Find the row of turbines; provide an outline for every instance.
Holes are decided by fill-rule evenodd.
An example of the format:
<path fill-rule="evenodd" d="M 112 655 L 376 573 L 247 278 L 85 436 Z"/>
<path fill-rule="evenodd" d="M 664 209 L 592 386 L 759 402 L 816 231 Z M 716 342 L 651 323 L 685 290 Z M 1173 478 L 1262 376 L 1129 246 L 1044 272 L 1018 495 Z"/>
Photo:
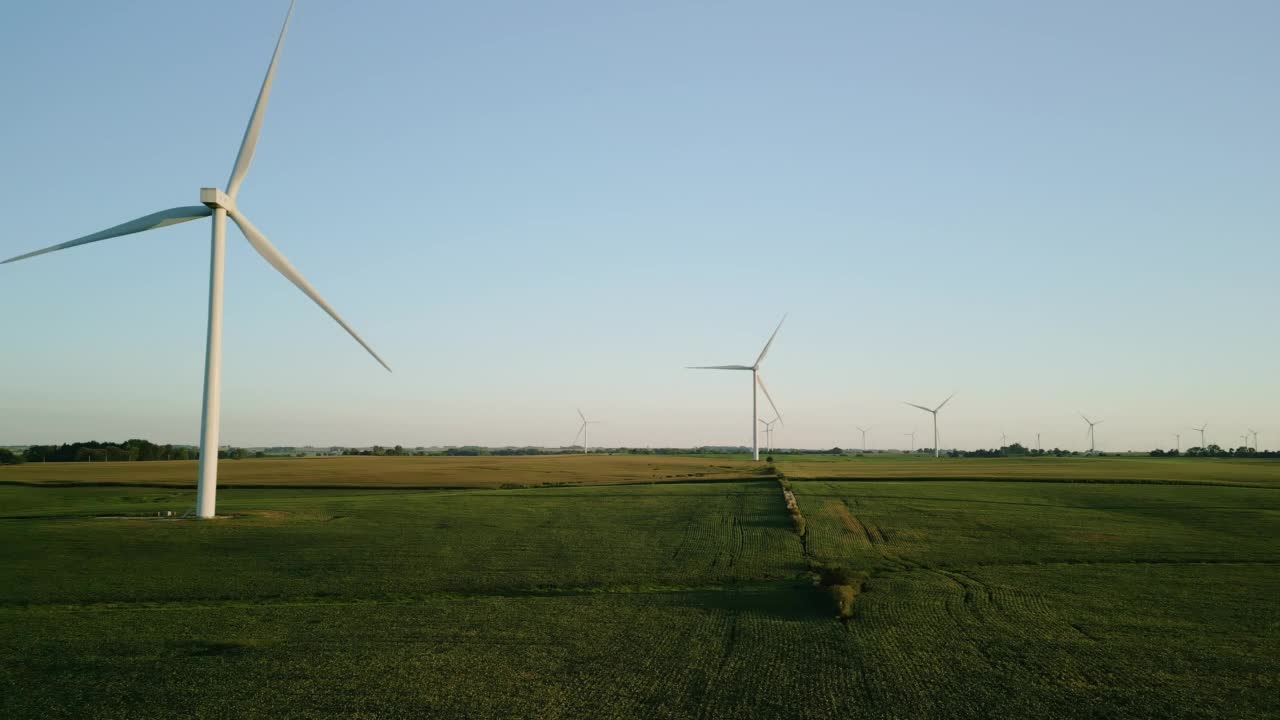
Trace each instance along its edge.
<path fill-rule="evenodd" d="M 1096 452 L 1095 427 L 1105 421 L 1093 420 L 1081 414 L 1081 418 L 1087 423 L 1088 427 L 1086 434 L 1090 444 L 1090 452 Z M 1250 448 L 1255 450 L 1259 448 L 1258 440 L 1259 432 L 1251 428 L 1239 436 L 1242 441 L 1242 447 Z M 867 433 L 877 426 L 870 425 L 866 427 L 854 426 L 861 434 L 861 450 L 866 451 L 869 447 L 867 441 Z M 1200 433 L 1201 440 L 1200 447 L 1208 447 L 1205 432 L 1209 424 L 1205 423 L 1198 427 L 1192 427 L 1188 430 Z M 1182 448 L 1182 432 L 1170 433 L 1175 440 L 1175 449 L 1181 452 Z M 905 432 L 901 435 L 910 438 L 910 450 L 914 453 L 916 430 Z M 1000 443 L 1000 447 L 1006 447 L 1010 444 L 1007 434 L 1002 431 Z M 1036 451 L 1042 450 L 1041 439 L 1041 433 L 1036 433 Z M 937 436 L 935 431 L 935 451 L 937 446 Z"/>
<path fill-rule="evenodd" d="M 750 371 L 752 375 L 752 400 L 751 443 L 753 460 L 759 460 L 759 437 L 762 424 L 767 446 L 771 452 L 773 447 L 772 438 L 775 424 L 782 424 L 782 418 L 761 377 L 760 368 L 787 317 L 785 314 L 769 338 L 753 364 L 744 365 L 687 366 L 688 369 Z M 939 413 L 958 393 L 953 393 L 933 407 L 904 401 L 904 404 L 930 414 L 933 427 L 933 447 L 935 457 L 940 457 L 941 447 L 938 420 Z M 1096 453 L 1096 427 L 1106 421 L 1099 419 L 1093 419 L 1080 412 L 1080 417 L 1087 425 L 1086 435 L 1089 441 L 1089 454 Z M 773 420 L 764 420 L 758 417 L 758 401 L 757 388 L 762 391 L 774 412 Z M 1257 449 L 1257 431 L 1249 429 L 1247 434 L 1242 436 L 1245 448 L 1249 446 L 1249 435 L 1253 436 L 1253 448 Z M 1205 433 L 1208 423 L 1204 423 L 1198 428 L 1190 428 L 1201 435 L 1201 447 L 1207 447 Z M 862 449 L 867 450 L 866 435 L 871 427 L 854 426 L 862 435 Z M 914 453 L 916 430 L 904 434 L 910 441 L 910 448 Z M 583 422 L 579 434 L 585 438 L 588 421 L 582 416 Z M 1001 447 L 1008 447 L 1008 436 L 1001 432 Z M 1041 450 L 1040 433 L 1036 434 L 1036 450 Z M 1181 435 L 1176 433 L 1177 450 L 1181 451 Z"/>

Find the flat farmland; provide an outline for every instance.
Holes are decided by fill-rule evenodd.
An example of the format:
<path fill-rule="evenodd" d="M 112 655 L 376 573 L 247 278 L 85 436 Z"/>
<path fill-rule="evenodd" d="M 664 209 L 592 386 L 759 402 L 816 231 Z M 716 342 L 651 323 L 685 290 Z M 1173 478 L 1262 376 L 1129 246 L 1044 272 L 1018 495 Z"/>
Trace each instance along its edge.
<path fill-rule="evenodd" d="M 558 486 L 582 470 L 566 457 L 542 486 L 517 489 L 418 489 L 379 484 L 363 489 L 298 482 L 280 487 L 230 487 L 220 494 L 221 519 L 203 522 L 155 519 L 155 512 L 189 507 L 193 488 L 94 483 L 0 485 L 0 717 L 584 718 L 1268 718 L 1280 716 L 1280 491 L 1261 485 L 961 480 L 792 480 L 808 532 L 794 533 L 777 482 L 771 478 Z M 811 570 L 821 563 L 868 573 L 850 617 L 841 619 Z M 314 467 L 328 461 L 279 461 Z"/>
<path fill-rule="evenodd" d="M 1280 487 L 1280 465 L 1274 459 L 1156 458 L 1133 456 L 1019 457 L 995 458 L 934 458 L 930 456 L 879 455 L 803 455 L 778 457 L 778 466 L 792 479 L 925 480 L 992 480 L 1005 481 L 1127 483 L 1224 484 L 1249 486 Z"/>
<path fill-rule="evenodd" d="M 354 456 L 220 460 L 219 465 L 219 487 L 263 487 L 288 486 L 317 487 L 497 488 L 503 486 L 537 486 L 551 484 L 605 484 L 727 479 L 759 474 L 751 462 L 720 457 L 585 454 L 579 455 L 454 457 L 436 456 Z M 158 486 L 191 487 L 197 475 L 197 461 L 160 461 L 152 462 L 68 463 L 31 463 L 15 466 L 0 466 L 0 483 Z"/>

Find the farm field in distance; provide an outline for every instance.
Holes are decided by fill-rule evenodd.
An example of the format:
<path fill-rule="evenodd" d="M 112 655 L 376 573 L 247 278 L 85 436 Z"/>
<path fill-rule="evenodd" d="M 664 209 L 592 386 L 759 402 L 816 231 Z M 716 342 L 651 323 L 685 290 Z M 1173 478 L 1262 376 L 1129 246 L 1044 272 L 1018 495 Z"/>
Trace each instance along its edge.
<path fill-rule="evenodd" d="M 219 510 L 231 517 L 205 522 L 144 519 L 158 511 L 188 509 L 194 495 L 195 463 L 35 464 L 0 468 L 0 717 L 289 717 L 648 718 L 1268 718 L 1280 715 L 1280 463 L 1126 458 L 955 459 L 783 457 L 774 466 L 789 478 L 807 525 L 803 538 L 793 531 L 777 479 L 746 462 L 722 458 L 599 455 L 516 458 L 344 458 L 224 461 Z M 849 618 L 842 621 L 810 570 L 820 564 L 868 573 Z"/>

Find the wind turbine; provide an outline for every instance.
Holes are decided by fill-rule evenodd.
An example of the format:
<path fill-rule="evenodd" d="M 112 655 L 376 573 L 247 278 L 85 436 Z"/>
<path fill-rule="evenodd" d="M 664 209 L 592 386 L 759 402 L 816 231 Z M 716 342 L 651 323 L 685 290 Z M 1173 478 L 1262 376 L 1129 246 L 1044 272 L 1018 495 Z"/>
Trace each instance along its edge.
<path fill-rule="evenodd" d="M 772 453 L 772 435 L 774 431 L 773 426 L 781 419 L 776 416 L 773 420 L 767 421 L 760 419 L 759 422 L 765 426 L 764 431 L 766 438 L 766 444 L 769 452 Z"/>
<path fill-rule="evenodd" d="M 864 453 L 867 451 L 866 436 L 867 432 L 875 426 L 869 426 L 866 428 L 855 426 L 856 429 L 860 431 L 862 438 L 862 450 Z"/>
<path fill-rule="evenodd" d="M 212 231 L 208 317 L 196 513 L 198 518 L 211 518 L 215 515 L 220 408 L 222 319 L 226 221 L 228 217 L 237 225 L 252 248 L 330 316 L 386 369 L 390 367 L 337 313 L 237 207 L 235 200 L 254 155 L 279 55 L 293 7 L 291 2 L 250 118 L 225 192 L 217 188 L 200 188 L 200 205 L 166 209 L 66 242 L 11 258 L 2 262 L 8 263 L 107 239 L 155 229 L 212 216 Z"/>
<path fill-rule="evenodd" d="M 1180 440 L 1181 436 L 1180 433 L 1174 433 L 1176 441 L 1176 450 L 1180 453 L 1181 448 L 1180 444 Z"/>
<path fill-rule="evenodd" d="M 953 392 L 950 396 L 935 408 L 930 408 L 912 403 L 906 402 L 903 403 L 930 413 L 933 415 L 934 440 L 935 452 L 935 458 L 940 457 L 940 450 L 937 420 L 937 413 L 957 394 Z"/>
<path fill-rule="evenodd" d="M 1199 432 L 1201 436 L 1201 442 L 1200 447 L 1203 449 L 1207 447 L 1205 436 L 1205 430 L 1207 427 L 1207 422 L 1202 424 L 1202 426 L 1198 428 L 1193 427 L 1189 429 L 1191 429 Z"/>
<path fill-rule="evenodd" d="M 581 410 L 576 409 L 582 421 L 582 423 L 574 440 L 574 444 L 576 444 L 578 437 L 582 437 L 583 441 L 584 454 L 589 453 L 588 434 L 588 426 L 591 424 L 598 424 L 603 421 L 591 421 L 587 420 Z"/>
<path fill-rule="evenodd" d="M 690 366 L 685 369 L 705 369 L 751 371 L 752 375 L 752 412 L 751 431 L 753 460 L 759 461 L 758 436 L 756 425 L 758 424 L 756 387 L 763 391 L 778 420 L 781 421 L 781 416 L 770 396 L 759 372 L 760 365 L 765 358 L 776 336 L 787 316 L 785 314 L 769 339 L 753 365 Z"/>
<path fill-rule="evenodd" d="M 1251 429 L 1248 431 L 1253 435 L 1254 439 L 1253 448 L 1255 451 L 1259 450 L 1258 437 L 1258 431 Z"/>
<path fill-rule="evenodd" d="M 1001 437 L 1001 446 L 1002 448 L 1007 446 L 1007 436 L 1002 430 Z"/>
<path fill-rule="evenodd" d="M 1105 422 L 1103 420 L 1093 421 L 1088 418 L 1081 413 L 1081 417 L 1089 424 L 1089 428 L 1087 432 L 1091 443 L 1090 450 L 1090 454 L 1094 454 L 1095 450 L 1094 438 L 1095 436 L 1094 427 L 1098 424 Z"/>
<path fill-rule="evenodd" d="M 916 431 L 914 430 L 908 433 L 904 433 L 904 436 L 907 436 L 911 438 L 910 443 L 910 451 L 914 454 L 915 446 L 915 441 Z"/>

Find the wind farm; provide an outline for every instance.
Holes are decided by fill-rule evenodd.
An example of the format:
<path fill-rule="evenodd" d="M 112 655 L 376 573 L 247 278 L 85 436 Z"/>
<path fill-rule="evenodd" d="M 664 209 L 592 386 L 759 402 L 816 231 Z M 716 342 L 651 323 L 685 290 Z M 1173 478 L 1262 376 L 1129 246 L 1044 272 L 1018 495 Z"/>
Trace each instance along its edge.
<path fill-rule="evenodd" d="M 395 718 L 679 720 L 1279 718 L 1280 450 L 1275 441 L 1277 339 L 1249 309 L 1276 305 L 1273 188 L 1280 184 L 1271 69 L 1280 64 L 1276 7 L 1181 7 L 1152 24 L 1148 9 L 1071 4 L 995 9 L 932 2 L 905 11 L 884 5 L 657 5 L 244 2 L 205 7 L 144 0 L 121 4 L 18 4 L 0 11 L 7 112 L 0 115 L 0 308 L 0 718 Z M 231 159 L 225 183 L 201 174 Z"/>

